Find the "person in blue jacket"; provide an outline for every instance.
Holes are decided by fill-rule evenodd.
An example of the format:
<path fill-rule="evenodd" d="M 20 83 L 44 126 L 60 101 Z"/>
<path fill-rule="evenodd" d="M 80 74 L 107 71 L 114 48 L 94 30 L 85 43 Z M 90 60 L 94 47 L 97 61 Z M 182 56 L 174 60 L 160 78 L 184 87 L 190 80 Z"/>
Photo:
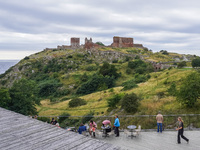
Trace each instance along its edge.
<path fill-rule="evenodd" d="M 79 134 L 82 134 L 83 131 L 86 131 L 86 126 L 85 126 L 82 124 L 81 124 L 78 130 Z"/>
<path fill-rule="evenodd" d="M 119 129 L 120 123 L 118 117 L 118 115 L 115 115 L 115 123 L 114 121 L 115 131 L 116 137 L 119 137 Z"/>

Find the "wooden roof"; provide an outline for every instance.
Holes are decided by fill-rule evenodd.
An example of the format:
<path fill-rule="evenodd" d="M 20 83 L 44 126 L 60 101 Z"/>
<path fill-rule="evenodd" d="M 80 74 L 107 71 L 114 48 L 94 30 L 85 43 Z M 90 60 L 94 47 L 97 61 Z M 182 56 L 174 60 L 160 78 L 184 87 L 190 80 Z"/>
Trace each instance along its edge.
<path fill-rule="evenodd" d="M 0 149 L 3 150 L 11 149 L 18 150 L 28 150 L 32 149 L 43 150 L 47 149 L 50 150 L 57 149 L 66 150 L 70 149 L 75 150 L 75 149 L 80 150 L 84 149 L 89 150 L 95 150 L 93 149 L 102 150 L 116 150 L 120 149 L 120 148 L 99 140 L 83 136 L 73 132 L 67 131 L 63 129 L 57 127 L 28 117 L 8 110 L 1 108 L 0 109 Z"/>

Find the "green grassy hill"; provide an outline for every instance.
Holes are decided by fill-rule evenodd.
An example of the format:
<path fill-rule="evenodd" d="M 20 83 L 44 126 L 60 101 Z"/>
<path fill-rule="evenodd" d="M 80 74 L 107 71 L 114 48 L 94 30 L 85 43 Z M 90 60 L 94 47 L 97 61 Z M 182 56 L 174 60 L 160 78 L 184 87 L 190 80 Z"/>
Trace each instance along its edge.
<path fill-rule="evenodd" d="M 98 50 L 86 50 L 82 49 L 72 50 L 67 49 L 65 50 L 46 50 L 26 57 L 17 64 L 0 76 L 0 87 L 5 87 L 10 88 L 15 81 L 24 78 L 35 81 L 39 87 L 45 89 L 48 84 L 56 88 L 48 93 L 40 92 L 44 95 L 40 95 L 41 105 L 36 106 L 39 116 L 60 115 L 64 113 L 68 113 L 71 115 L 84 115 L 92 111 L 98 116 L 103 115 L 111 115 L 115 113 L 122 114 L 127 114 L 121 107 L 120 103 L 118 104 L 116 109 L 107 111 L 108 109 L 107 99 L 119 93 L 136 93 L 141 99 L 139 109 L 136 114 L 140 115 L 149 114 L 156 114 L 157 110 L 162 110 L 165 114 L 182 113 L 199 113 L 199 110 L 182 108 L 173 96 L 169 96 L 167 90 L 174 81 L 178 88 L 181 83 L 181 79 L 194 70 L 190 69 L 179 69 L 175 68 L 170 70 L 162 70 L 159 72 L 143 73 L 144 76 L 149 76 L 150 78 L 145 82 L 139 83 L 138 86 L 129 90 L 122 91 L 124 82 L 133 80 L 137 74 L 135 70 L 128 67 L 128 63 L 131 61 L 135 61 L 135 57 L 138 56 L 144 61 L 148 60 L 149 61 L 162 62 L 173 61 L 179 59 L 180 61 L 186 58 L 191 61 L 195 56 L 189 55 L 184 55 L 172 53 L 163 54 L 162 52 L 153 53 L 147 49 L 125 48 L 111 48 L 105 47 Z M 109 88 L 104 85 L 102 85 L 93 93 L 85 95 L 80 95 L 76 93 L 79 88 L 96 74 L 97 74 L 105 61 L 115 66 L 117 73 L 121 75 L 116 79 L 114 87 Z M 75 97 L 79 97 L 84 99 L 87 101 L 87 105 L 80 106 L 73 108 L 69 108 L 68 102 Z M 189 62 L 187 65 L 192 66 Z M 85 79 L 85 74 L 88 78 Z"/>

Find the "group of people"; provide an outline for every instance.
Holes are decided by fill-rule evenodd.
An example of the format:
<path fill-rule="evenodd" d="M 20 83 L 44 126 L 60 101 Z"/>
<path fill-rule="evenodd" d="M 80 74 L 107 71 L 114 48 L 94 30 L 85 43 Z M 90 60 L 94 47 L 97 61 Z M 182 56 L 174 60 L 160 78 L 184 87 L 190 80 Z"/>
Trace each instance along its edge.
<path fill-rule="evenodd" d="M 181 117 L 178 117 L 178 127 L 176 129 L 178 132 L 177 143 L 180 144 L 181 142 L 180 137 L 184 139 L 187 143 L 189 143 L 189 139 L 187 138 L 183 135 L 184 129 L 183 121 Z M 162 134 L 163 126 L 163 116 L 160 111 L 159 111 L 156 117 L 157 123 L 157 132 L 161 132 Z"/>
<path fill-rule="evenodd" d="M 97 124 L 92 120 L 90 120 L 89 129 L 89 134 L 94 137 L 96 136 L 95 133 L 96 127 L 97 129 Z M 119 137 L 119 130 L 120 124 L 117 114 L 115 117 L 115 121 L 113 127 L 115 131 L 116 137 Z M 109 120 L 105 120 L 102 122 L 102 126 L 104 127 L 108 127 L 107 128 L 106 132 L 110 132 L 111 130 L 111 122 Z M 86 126 L 84 126 L 81 122 L 81 124 L 78 130 L 79 134 L 83 134 L 81 133 L 87 130 Z"/>

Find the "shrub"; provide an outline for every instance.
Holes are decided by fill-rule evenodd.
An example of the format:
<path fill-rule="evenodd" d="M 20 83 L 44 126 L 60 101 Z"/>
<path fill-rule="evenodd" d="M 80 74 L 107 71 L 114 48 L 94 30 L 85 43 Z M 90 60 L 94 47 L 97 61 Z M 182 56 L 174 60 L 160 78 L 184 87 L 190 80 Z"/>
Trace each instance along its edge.
<path fill-rule="evenodd" d="M 134 93 L 130 93 L 132 94 L 126 94 L 122 99 L 122 103 L 121 108 L 123 108 L 126 112 L 131 113 L 136 113 L 138 109 L 139 104 L 139 100 L 138 96 Z"/>
<path fill-rule="evenodd" d="M 27 56 L 23 59 L 26 60 L 31 59 Z"/>
<path fill-rule="evenodd" d="M 83 99 L 79 98 L 76 98 L 72 99 L 69 103 L 69 107 L 77 107 L 82 105 L 86 105 L 88 103 Z"/>
<path fill-rule="evenodd" d="M 84 82 L 88 81 L 88 77 L 86 73 L 84 73 L 80 78 L 81 81 Z"/>
<path fill-rule="evenodd" d="M 111 62 L 114 63 L 118 63 L 118 61 L 119 60 L 115 59 Z"/>
<path fill-rule="evenodd" d="M 78 88 L 76 93 L 79 94 L 89 94 L 94 92 L 98 90 L 105 90 L 103 89 L 102 88 L 102 87 L 111 88 L 114 86 L 114 78 L 112 77 L 107 76 L 105 77 L 101 75 L 94 75 L 93 77 L 86 82 L 84 83 Z"/>
<path fill-rule="evenodd" d="M 163 93 L 165 92 L 158 92 L 157 95 L 158 99 L 163 98 L 165 94 Z"/>
<path fill-rule="evenodd" d="M 147 76 L 143 75 L 136 74 L 135 77 L 135 83 L 147 82 L 146 81 L 148 80 Z"/>
<path fill-rule="evenodd" d="M 180 87 L 180 89 L 177 93 L 177 100 L 188 107 L 194 107 L 194 106 L 197 102 L 200 96 L 200 73 L 196 72 L 189 74 L 186 78 L 184 78 L 182 83 Z"/>
<path fill-rule="evenodd" d="M 179 63 L 177 67 L 180 68 L 184 68 L 182 67 L 187 66 L 185 61 L 183 61 Z"/>
<path fill-rule="evenodd" d="M 94 71 L 98 70 L 98 66 L 91 65 L 86 67 L 86 71 Z"/>
<path fill-rule="evenodd" d="M 106 46 L 101 42 L 97 42 L 95 43 L 101 46 Z"/>
<path fill-rule="evenodd" d="M 200 67 L 200 58 L 195 58 L 197 59 L 193 59 L 192 62 L 192 66 L 193 68 Z"/>
<path fill-rule="evenodd" d="M 173 96 L 176 96 L 177 91 L 175 82 L 173 82 L 168 90 L 168 93 Z"/>
<path fill-rule="evenodd" d="M 56 95 L 57 93 L 57 89 L 63 85 L 58 81 L 54 79 L 55 80 L 51 79 L 53 80 L 46 80 L 42 82 L 38 85 L 39 93 L 38 91 L 39 97 L 47 97 L 51 95 Z"/>
<path fill-rule="evenodd" d="M 133 88 L 138 87 L 138 86 L 135 81 L 135 79 L 131 79 L 133 80 L 129 80 L 123 83 L 122 82 L 122 86 L 125 88 L 122 89 L 123 91 L 132 89 Z"/>
<path fill-rule="evenodd" d="M 129 68 L 127 68 L 126 71 L 127 74 L 131 74 L 132 72 L 133 71 Z"/>
<path fill-rule="evenodd" d="M 107 99 L 108 107 L 116 108 L 116 106 L 123 97 L 125 95 L 122 93 L 118 94 L 117 94 L 113 96 L 112 97 Z"/>
<path fill-rule="evenodd" d="M 104 76 L 108 76 L 116 78 L 115 79 L 119 77 L 120 75 L 121 74 L 117 73 L 117 70 L 114 65 L 110 65 L 108 62 L 104 62 L 102 67 L 100 67 L 99 73 Z"/>

